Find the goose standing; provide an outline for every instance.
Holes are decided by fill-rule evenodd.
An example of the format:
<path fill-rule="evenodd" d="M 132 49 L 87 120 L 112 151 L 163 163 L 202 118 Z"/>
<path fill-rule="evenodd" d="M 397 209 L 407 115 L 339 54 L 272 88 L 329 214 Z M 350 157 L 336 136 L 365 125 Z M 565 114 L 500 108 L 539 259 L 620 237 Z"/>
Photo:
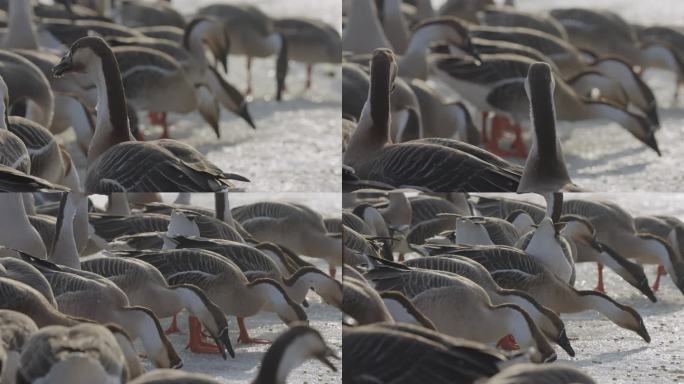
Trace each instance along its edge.
<path fill-rule="evenodd" d="M 349 51 L 358 54 L 368 54 L 379 48 L 392 48 L 391 44 L 387 38 L 379 22 L 377 9 L 375 1 L 370 0 L 352 0 L 348 21 L 342 36 L 342 47 L 344 51 Z"/>
<path fill-rule="evenodd" d="M 162 140 L 142 143 L 133 141 L 128 122 L 128 116 L 123 86 L 116 59 L 104 40 L 97 37 L 86 37 L 78 40 L 53 71 L 56 76 L 73 71 L 86 73 L 97 84 L 99 109 L 96 130 L 88 150 L 89 165 L 86 180 L 86 191 L 92 192 L 157 191 L 214 191 L 230 187 L 229 178 L 245 179 L 236 175 L 225 174 L 192 147 L 172 140 Z"/>

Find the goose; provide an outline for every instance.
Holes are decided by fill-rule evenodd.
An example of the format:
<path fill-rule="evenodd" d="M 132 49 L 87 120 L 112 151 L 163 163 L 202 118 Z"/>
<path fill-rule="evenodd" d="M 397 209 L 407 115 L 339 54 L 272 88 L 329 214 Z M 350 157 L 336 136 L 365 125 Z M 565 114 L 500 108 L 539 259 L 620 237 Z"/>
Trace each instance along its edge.
<path fill-rule="evenodd" d="M 452 214 L 460 214 L 465 216 L 469 216 L 473 214 L 468 201 L 463 198 L 462 204 L 458 204 L 448 199 L 437 196 L 433 196 L 425 194 L 422 194 L 409 198 L 412 214 L 412 225 L 415 225 L 421 222 L 435 218 L 439 214 L 449 213 Z"/>
<path fill-rule="evenodd" d="M 477 18 L 478 12 L 484 11 L 484 10 L 496 5 L 495 0 L 449 0 L 444 2 L 438 10 L 438 14 L 443 15 L 454 15 L 471 22 L 477 22 Z"/>
<path fill-rule="evenodd" d="M 618 326 L 633 331 L 643 338 L 646 342 L 650 342 L 650 337 L 641 317 L 633 308 L 620 304 L 608 296 L 599 292 L 591 291 L 578 291 L 567 283 L 559 279 L 543 265 L 524 252 L 515 248 L 502 246 L 433 246 L 432 254 L 443 256 L 449 254 L 453 254 L 466 257 L 482 264 L 501 287 L 511 289 L 518 289 L 526 292 L 536 299 L 539 303 L 558 313 L 574 313 L 589 310 L 594 310 L 605 316 Z"/>
<path fill-rule="evenodd" d="M 149 26 L 139 27 L 135 28 L 135 30 L 150 38 L 161 39 L 170 41 L 175 42 L 181 44 L 183 40 L 184 33 L 184 29 L 179 27 L 170 26 L 162 25 L 156 26 Z"/>
<path fill-rule="evenodd" d="M 335 267 L 342 265 L 341 240 L 328 234 L 320 214 L 305 206 L 293 204 L 270 202 L 262 202 L 233 208 L 232 213 L 234 220 L 241 223 L 245 230 L 251 234 L 257 241 L 265 241 L 280 244 L 296 253 L 325 260 L 329 264 L 330 274 L 333 278 L 336 274 Z"/>
<path fill-rule="evenodd" d="M 21 351 L 28 342 L 31 336 L 38 331 L 38 327 L 32 319 L 24 314 L 9 310 L 0 310 L 0 349 L 4 350 L 5 355 L 2 359 L 2 367 L 0 370 L 0 378 L 3 383 L 15 384 L 16 373 L 19 367 Z"/>
<path fill-rule="evenodd" d="M 226 4 L 222 3 L 205 6 L 199 9 L 196 14 L 219 18 L 223 23 L 230 42 L 230 54 L 247 56 L 247 87 L 246 94 L 252 94 L 251 60 L 255 57 L 266 57 L 276 54 L 283 56 L 287 51 L 284 37 L 275 30 L 274 21 L 258 8 L 252 5 L 242 4 Z"/>
<path fill-rule="evenodd" d="M 60 311 L 76 316 L 104 323 L 113 322 L 119 325 L 134 339 L 140 339 L 149 357 L 157 367 L 182 367 L 182 361 L 164 334 L 158 319 L 151 310 L 143 307 L 130 306 L 126 294 L 112 282 L 101 276 L 91 273 L 55 264 L 28 256 L 22 255 L 47 278 L 53 290 Z"/>
<path fill-rule="evenodd" d="M 566 41 L 568 37 L 563 26 L 551 16 L 545 16 L 517 10 L 510 8 L 501 8 L 489 7 L 477 14 L 477 18 L 481 24 L 489 26 L 520 27 L 538 30 L 555 36 Z"/>
<path fill-rule="evenodd" d="M 13 107 L 21 105 L 25 107 L 26 117 L 35 122 L 45 127 L 50 127 L 54 116 L 55 106 L 54 94 L 51 89 L 50 84 L 46 77 L 37 66 L 17 53 L 0 49 L 0 61 L 3 65 L 0 68 L 0 73 L 7 85 L 9 90 L 9 95 L 10 115 Z"/>
<path fill-rule="evenodd" d="M 185 19 L 180 12 L 174 9 L 168 1 L 158 1 L 150 3 L 145 3 L 124 1 L 117 3 L 114 11 L 115 15 L 114 18 L 120 23 L 129 27 L 133 28 L 145 26 L 157 26 L 162 25 L 183 28 L 186 24 Z"/>
<path fill-rule="evenodd" d="M 501 159 L 473 146 L 452 140 L 440 139 L 438 146 L 428 141 L 416 140 L 398 144 L 391 144 L 388 139 L 389 117 L 389 96 L 396 73 L 396 64 L 393 54 L 388 50 L 375 50 L 371 66 L 371 81 L 367 101 L 356 129 L 343 156 L 343 163 L 353 168 L 359 177 L 397 186 L 412 186 L 437 191 L 510 191 L 518 188 L 519 170 Z M 496 161 L 498 165 L 492 164 L 481 158 Z"/>
<path fill-rule="evenodd" d="M 448 336 L 441 333 L 424 329 L 420 327 L 402 324 L 374 324 L 364 326 L 343 328 L 343 357 L 343 379 L 345 383 L 353 383 L 362 380 L 373 380 L 377 382 L 392 382 L 396 381 L 419 382 L 427 378 L 434 383 L 453 383 L 454 381 L 468 383 L 496 374 L 509 359 L 504 353 L 480 343 Z M 377 349 L 381 344 L 383 349 Z"/>
<path fill-rule="evenodd" d="M 528 254 L 533 257 L 559 278 L 574 287 L 576 276 L 574 257 L 569 241 L 560 232 L 557 225 L 553 222 L 552 218 L 547 216 L 541 222 L 535 229 L 522 236 L 514 246 L 524 251 Z"/>
<path fill-rule="evenodd" d="M 402 6 L 403 2 L 399 0 L 382 0 L 382 10 L 380 19 L 386 36 L 396 54 L 403 54 L 406 50 L 409 44 L 410 34 L 408 23 L 402 11 Z"/>
<path fill-rule="evenodd" d="M 514 121 L 525 121 L 529 113 L 529 105 L 523 93 L 523 84 L 534 63 L 542 72 L 540 64 L 520 55 L 482 55 L 477 59 L 463 59 L 456 57 L 446 57 L 435 60 L 434 66 L 436 74 L 453 88 L 459 91 L 480 110 L 485 111 L 495 110 L 513 117 Z M 632 135 L 660 155 L 660 151 L 651 124 L 645 116 L 631 112 L 620 106 L 604 100 L 590 100 L 582 97 L 549 70 L 542 70 L 553 75 L 555 85 L 554 102 L 557 109 L 557 119 L 563 121 L 579 121 L 600 118 L 609 119 L 618 123 Z M 535 85 L 550 84 L 550 79 L 543 80 L 545 76 L 537 76 Z M 537 117 L 548 116 L 547 111 L 544 115 Z"/>
<path fill-rule="evenodd" d="M 17 382 L 63 382 L 73 380 L 77 382 L 96 382 L 109 383 L 124 382 L 128 380 L 129 372 L 125 357 L 114 336 L 106 327 L 95 324 L 81 324 L 69 327 L 56 325 L 43 328 L 34 333 L 23 349 L 20 359 L 21 363 L 17 373 Z"/>
<path fill-rule="evenodd" d="M 352 0 L 348 18 L 345 28 L 342 35 L 342 49 L 357 54 L 366 54 L 371 53 L 378 48 L 392 48 L 391 44 L 387 38 L 378 18 L 378 12 L 375 1 L 367 0 Z"/>
<path fill-rule="evenodd" d="M 0 124 L 0 163 L 6 166 L 17 170 L 26 174 L 30 174 L 31 170 L 31 158 L 24 142 L 12 132 L 9 129 L 8 117 L 9 103 L 8 88 L 4 81 L 0 76 L 0 95 L 4 99 L 0 107 L 3 118 Z"/>
<path fill-rule="evenodd" d="M 86 37 L 77 41 L 53 71 L 56 76 L 73 71 L 86 73 L 96 84 L 98 91 L 98 102 L 102 107 L 98 115 L 97 127 L 88 151 L 89 165 L 86 180 L 86 190 L 90 192 L 117 191 L 135 191 L 142 192 L 151 190 L 160 191 L 166 190 L 185 191 L 214 191 L 231 186 L 227 179 L 236 177 L 247 180 L 235 175 L 225 174 L 190 146 L 171 140 L 162 140 L 152 143 L 143 143 L 132 141 L 130 131 L 123 87 L 116 59 L 104 40 L 98 37 Z M 132 169 L 125 164 L 137 164 Z"/>
<path fill-rule="evenodd" d="M 342 53 L 341 38 L 339 32 L 331 26 L 321 21 L 303 18 L 298 18 L 293 17 L 277 19 L 274 21 L 276 30 L 283 34 L 287 42 L 287 49 L 288 59 L 306 64 L 306 74 L 305 89 L 310 89 L 312 82 L 312 70 L 314 65 L 319 63 L 338 64 L 342 61 Z"/>
<path fill-rule="evenodd" d="M 413 285 L 414 280 L 410 276 L 421 272 L 415 271 L 399 271 L 383 268 L 374 268 L 364 276 L 372 281 L 377 290 L 397 290 L 409 296 L 415 306 L 433 322 L 438 330 L 451 336 L 462 337 L 466 335 L 469 339 L 486 343 L 502 340 L 511 333 L 524 348 L 532 347 L 537 349 L 540 360 L 553 361 L 556 357 L 555 352 L 527 312 L 513 304 L 493 304 L 485 290 L 470 280 L 455 275 L 449 277 L 447 284 L 431 286 L 428 280 L 420 279 L 427 285 L 422 288 Z M 468 308 L 470 314 L 477 313 L 476 317 L 463 316 L 460 311 L 451 311 L 446 308 Z M 500 345 L 505 348 L 511 348 L 506 342 L 500 341 Z M 426 278 L 431 272 L 422 272 Z M 478 318 L 478 325 L 471 321 Z M 443 275 L 437 274 L 432 276 L 438 278 Z"/>
<path fill-rule="evenodd" d="M 30 286 L 40 293 L 54 308 L 58 307 L 56 300 L 51 287 L 49 283 L 43 275 L 35 267 L 21 259 L 13 257 L 4 257 L 0 259 L 0 276 L 18 281 Z"/>
<path fill-rule="evenodd" d="M 239 342 L 246 343 L 265 343 L 269 341 L 250 338 L 244 323 L 244 318 L 254 315 L 262 310 L 273 311 L 287 324 L 297 321 L 306 321 L 306 315 L 301 308 L 285 292 L 281 285 L 277 281 L 267 278 L 259 278 L 249 281 L 245 275 L 235 263 L 216 253 L 209 251 L 197 249 L 184 249 L 159 252 L 146 252 L 134 257 L 152 265 L 160 271 L 171 285 L 178 284 L 192 284 L 197 286 L 205 292 L 212 302 L 216 303 L 226 315 L 237 315 L 240 331 Z"/>
<path fill-rule="evenodd" d="M 289 373 L 298 366 L 310 359 L 316 359 L 334 371 L 338 370 L 330 360 L 339 358 L 334 350 L 329 347 L 318 331 L 305 325 L 295 325 L 282 333 L 264 355 L 257 376 L 251 383 L 256 384 L 286 384 Z M 139 384 L 164 382 L 165 383 L 179 383 L 216 384 L 220 383 L 208 375 L 172 370 L 152 370 L 130 384 Z"/>
<path fill-rule="evenodd" d="M 453 336 L 465 335 L 474 325 L 469 323 L 469 319 L 457 315 L 456 323 L 464 327 L 465 334 L 455 330 L 442 316 L 448 315 L 437 311 L 422 308 L 429 296 L 436 300 L 445 299 L 444 295 L 453 294 L 457 291 L 469 296 L 459 308 L 470 307 L 467 303 L 474 303 L 480 300 L 470 298 L 485 293 L 490 301 L 490 306 L 509 305 L 514 306 L 484 309 L 478 303 L 476 308 L 497 331 L 508 329 L 515 338 L 514 332 L 525 337 L 526 347 L 540 342 L 538 332 L 559 345 L 572 356 L 574 352 L 566 335 L 564 324 L 556 314 L 540 305 L 530 297 L 521 292 L 502 290 L 483 268 L 475 263 L 462 260 L 448 261 L 441 259 L 435 262 L 418 264 L 417 268 L 403 266 L 374 268 L 365 275 L 380 291 L 396 290 L 407 296 L 441 330 Z M 480 331 L 467 336 L 474 340 L 485 342 L 499 341 L 500 345 L 505 348 L 510 347 L 507 333 L 485 336 Z M 498 312 L 504 319 L 501 324 L 495 325 L 494 317 Z M 517 318 L 515 311 L 524 311 L 523 318 Z M 473 291 L 473 284 L 482 291 Z M 416 265 L 415 261 L 408 265 Z"/>
<path fill-rule="evenodd" d="M 0 296 L 3 298 L 0 302 L 0 309 L 16 311 L 24 314 L 31 318 L 39 328 L 51 325 L 58 325 L 71 326 L 79 323 L 80 319 L 65 314 L 57 310 L 39 291 L 28 285 L 20 281 L 10 278 L 0 276 Z"/>
<path fill-rule="evenodd" d="M 480 141 L 480 134 L 473 122 L 471 115 L 464 103 L 459 101 L 446 103 L 438 93 L 422 80 L 414 79 L 409 83 L 419 103 L 424 137 L 433 137 L 454 139 L 458 139 L 473 145 L 479 145 Z"/>
<path fill-rule="evenodd" d="M 635 259 L 641 263 L 662 265 L 680 291 L 684 292 L 684 264 L 666 240 L 653 234 L 637 232 L 634 221 L 631 215 L 615 204 L 607 202 L 593 201 L 582 199 L 574 199 L 564 203 L 563 208 L 565 212 L 582 216 L 589 220 L 596 229 L 597 233 L 597 238 L 602 244 L 606 244 L 619 254 L 627 258 Z"/>
<path fill-rule="evenodd" d="M 192 285 L 184 284 L 169 286 L 161 273 L 151 265 L 136 259 L 108 257 L 95 257 L 81 262 L 81 268 L 85 271 L 91 272 L 105 277 L 113 282 L 126 293 L 132 305 L 145 307 L 151 309 L 159 319 L 175 315 L 183 309 L 188 310 L 191 315 L 198 319 L 215 341 L 217 350 L 226 359 L 228 353 L 234 358 L 235 354 L 229 338 L 227 321 L 220 309 L 214 303 L 209 300 L 203 291 Z M 197 350 L 201 340 L 191 340 L 189 344 L 191 350 Z"/>
<path fill-rule="evenodd" d="M 485 384 L 523 384 L 532 382 L 541 383 L 574 384 L 596 384 L 596 382 L 586 373 L 572 366 L 565 364 L 544 365 L 544 366 L 534 364 L 525 363 L 512 365 L 506 368 L 486 381 Z"/>

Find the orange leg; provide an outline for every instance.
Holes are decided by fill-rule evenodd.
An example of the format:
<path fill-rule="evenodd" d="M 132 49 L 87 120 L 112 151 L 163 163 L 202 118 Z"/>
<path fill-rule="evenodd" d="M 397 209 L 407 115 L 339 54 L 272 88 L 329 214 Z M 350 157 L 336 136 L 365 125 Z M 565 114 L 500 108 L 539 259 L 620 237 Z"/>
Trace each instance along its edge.
<path fill-rule="evenodd" d="M 248 344 L 271 344 L 272 341 L 264 339 L 254 339 L 249 336 L 247 329 L 244 323 L 244 318 L 238 316 L 237 319 L 240 335 L 239 333 L 238 341 L 239 343 Z"/>
<path fill-rule="evenodd" d="M 186 348 L 195 353 L 219 353 L 218 347 L 212 343 L 207 343 L 204 339 L 202 332 L 202 326 L 199 320 L 194 316 L 190 316 L 189 319 L 190 336 L 188 344 Z"/>
<path fill-rule="evenodd" d="M 405 261 L 405 257 L 403 253 L 400 253 L 398 256 L 398 260 L 399 262 L 403 262 Z"/>
<path fill-rule="evenodd" d="M 497 344 L 496 347 L 505 350 L 516 350 L 520 349 L 519 344 L 518 346 L 517 342 L 513 336 L 509 334 L 501 339 Z"/>
<path fill-rule="evenodd" d="M 666 272 L 664 267 L 665 266 L 659 265 L 657 270 L 657 274 L 656 279 L 652 287 L 652 292 L 657 292 L 659 288 L 660 284 L 661 276 L 666 274 Z"/>
<path fill-rule="evenodd" d="M 599 263 L 597 263 L 598 279 L 598 281 L 597 286 L 593 289 L 596 291 L 603 293 L 605 293 L 605 290 L 603 278 L 603 268 L 604 268 L 603 264 Z"/>
<path fill-rule="evenodd" d="M 168 329 L 165 330 L 165 334 L 182 333 L 180 334 L 184 333 L 178 328 L 177 321 L 177 315 L 174 315 L 171 323 Z"/>
<path fill-rule="evenodd" d="M 312 82 L 312 65 L 310 64 L 308 64 L 306 70 L 306 78 L 305 89 L 307 90 L 311 88 Z"/>

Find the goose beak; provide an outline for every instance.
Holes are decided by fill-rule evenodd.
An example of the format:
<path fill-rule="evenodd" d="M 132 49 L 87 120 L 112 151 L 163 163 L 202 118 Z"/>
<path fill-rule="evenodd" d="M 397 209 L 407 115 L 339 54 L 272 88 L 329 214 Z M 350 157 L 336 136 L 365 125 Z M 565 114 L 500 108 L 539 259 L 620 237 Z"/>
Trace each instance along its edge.
<path fill-rule="evenodd" d="M 651 132 L 651 133 L 644 141 L 644 142 L 647 146 L 655 151 L 658 155 L 661 158 L 662 154 L 659 148 L 657 141 L 653 132 Z"/>
<path fill-rule="evenodd" d="M 641 321 L 639 330 L 636 331 L 636 333 L 640 336 L 648 343 L 652 342 L 651 341 L 651 338 L 643 322 L 642 323 Z"/>
<path fill-rule="evenodd" d="M 317 361 L 318 360 L 325 365 L 329 367 L 332 371 L 337 372 L 337 368 L 330 360 L 331 358 L 336 360 L 340 360 L 340 359 L 332 349 L 328 348 L 326 348 L 326 349 L 323 353 L 316 356 Z"/>
<path fill-rule="evenodd" d="M 233 173 L 225 173 L 224 172 L 223 177 L 230 180 L 233 180 L 245 182 L 251 182 L 251 180 L 241 175 Z"/>
<path fill-rule="evenodd" d="M 239 110 L 237 114 L 243 119 L 254 129 L 256 129 L 256 126 L 252 118 L 247 106 L 247 103 L 243 103 Z"/>
<path fill-rule="evenodd" d="M 218 337 L 215 338 L 216 345 L 224 360 L 227 360 L 227 353 L 232 357 L 230 358 L 235 358 L 235 353 L 229 337 L 229 333 L 227 328 L 224 328 L 221 332 Z"/>
<path fill-rule="evenodd" d="M 574 357 L 575 355 L 574 349 L 573 349 L 567 336 L 566 333 L 565 329 L 563 329 L 558 337 L 557 342 L 557 343 L 563 350 L 567 352 L 569 356 Z"/>
<path fill-rule="evenodd" d="M 71 57 L 67 53 L 62 59 L 59 64 L 58 64 L 52 68 L 52 73 L 55 78 L 59 78 L 63 76 L 63 75 L 71 70 L 73 66 Z"/>

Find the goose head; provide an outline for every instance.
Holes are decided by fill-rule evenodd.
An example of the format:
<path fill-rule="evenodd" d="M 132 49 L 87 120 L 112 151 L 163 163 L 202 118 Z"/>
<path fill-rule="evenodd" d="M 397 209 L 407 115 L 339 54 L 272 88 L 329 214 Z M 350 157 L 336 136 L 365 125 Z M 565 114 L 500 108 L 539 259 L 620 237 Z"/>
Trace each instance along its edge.
<path fill-rule="evenodd" d="M 92 36 L 88 36 L 80 39 L 73 43 L 68 52 L 63 56 L 61 60 L 52 70 L 54 76 L 58 78 L 65 74 L 73 72 L 80 73 L 96 73 L 95 71 L 100 68 L 103 58 L 113 59 L 115 62 L 114 56 L 110 48 L 103 38 Z"/>
<path fill-rule="evenodd" d="M 319 332 L 305 325 L 297 325 L 292 327 L 276 339 L 264 356 L 261 368 L 256 380 L 253 382 L 263 384 L 282 384 L 286 383 L 287 377 L 292 370 L 310 359 L 316 359 L 334 371 L 337 371 L 337 367 L 331 362 L 331 359 L 339 359 L 334 350 L 328 346 Z"/>

